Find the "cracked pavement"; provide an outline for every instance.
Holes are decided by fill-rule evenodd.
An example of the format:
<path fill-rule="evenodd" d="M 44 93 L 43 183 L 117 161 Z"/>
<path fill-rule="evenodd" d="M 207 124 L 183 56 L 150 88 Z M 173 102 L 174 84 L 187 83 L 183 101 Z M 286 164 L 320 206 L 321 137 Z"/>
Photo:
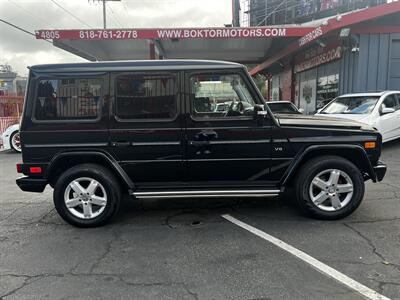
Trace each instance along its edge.
<path fill-rule="evenodd" d="M 400 299 L 400 140 L 384 145 L 382 160 L 388 164 L 388 173 L 383 182 L 378 184 L 368 182 L 364 202 L 354 214 L 342 220 L 326 222 L 313 220 L 300 216 L 288 199 L 190 199 L 133 201 L 125 198 L 119 215 L 108 226 L 92 229 L 79 229 L 66 224 L 55 212 L 52 201 L 52 190 L 48 187 L 43 194 L 23 193 L 15 184 L 15 164 L 22 158 L 11 152 L 0 152 L 0 299 L 306 299 L 363 299 L 360 295 L 321 274 L 287 253 L 222 219 L 219 215 L 227 213 L 294 246 L 363 284 L 392 299 Z"/>

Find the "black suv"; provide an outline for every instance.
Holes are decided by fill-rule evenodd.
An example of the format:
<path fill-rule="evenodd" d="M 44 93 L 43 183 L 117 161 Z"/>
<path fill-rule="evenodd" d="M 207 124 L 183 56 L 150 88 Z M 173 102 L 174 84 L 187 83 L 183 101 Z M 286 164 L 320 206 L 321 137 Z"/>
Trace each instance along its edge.
<path fill-rule="evenodd" d="M 48 183 L 54 190 L 54 203 L 58 212 L 65 221 L 81 227 L 91 227 L 103 224 L 116 214 L 124 191 L 135 198 L 218 197 L 268 197 L 278 195 L 292 187 L 300 207 L 311 216 L 322 219 L 337 219 L 348 215 L 358 207 L 364 196 L 364 181 L 370 179 L 375 182 L 383 179 L 387 167 L 379 161 L 381 150 L 381 135 L 374 129 L 362 124 L 344 120 L 300 115 L 284 115 L 274 116 L 265 104 L 262 96 L 243 65 L 228 62 L 187 60 L 160 60 L 43 65 L 30 67 L 28 88 L 21 125 L 21 132 L 23 163 L 17 165 L 18 172 L 23 173 L 24 177 L 17 179 L 17 183 L 23 191 L 42 192 Z"/>

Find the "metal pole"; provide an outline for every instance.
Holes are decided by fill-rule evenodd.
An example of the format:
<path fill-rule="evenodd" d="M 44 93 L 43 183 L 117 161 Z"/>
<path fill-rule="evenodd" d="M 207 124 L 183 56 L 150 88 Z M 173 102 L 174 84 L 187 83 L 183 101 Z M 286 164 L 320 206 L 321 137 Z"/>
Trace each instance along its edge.
<path fill-rule="evenodd" d="M 103 4 L 103 26 L 105 30 L 106 28 L 106 1 L 108 0 L 102 0 Z"/>

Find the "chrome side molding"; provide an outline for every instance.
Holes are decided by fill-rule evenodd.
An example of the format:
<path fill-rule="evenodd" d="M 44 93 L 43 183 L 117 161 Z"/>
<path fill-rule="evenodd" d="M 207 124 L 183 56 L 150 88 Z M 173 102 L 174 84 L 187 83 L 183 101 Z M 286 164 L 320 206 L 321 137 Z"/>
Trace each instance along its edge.
<path fill-rule="evenodd" d="M 131 194 L 137 198 L 182 198 L 193 197 L 197 198 L 214 197 L 225 197 L 223 198 L 232 197 L 273 197 L 279 195 L 280 190 L 268 190 L 262 189 L 252 190 L 254 189 L 248 190 L 199 190 L 177 191 L 160 191 L 138 192 L 134 192 Z"/>

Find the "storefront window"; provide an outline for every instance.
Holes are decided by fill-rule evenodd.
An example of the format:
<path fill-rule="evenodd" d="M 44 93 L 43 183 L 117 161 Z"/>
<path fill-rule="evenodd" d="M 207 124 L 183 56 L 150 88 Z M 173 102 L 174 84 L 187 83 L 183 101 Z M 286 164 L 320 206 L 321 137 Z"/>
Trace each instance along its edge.
<path fill-rule="evenodd" d="M 304 109 L 306 114 L 311 114 L 315 112 L 316 108 L 316 95 L 317 75 L 316 68 L 315 68 L 300 73 L 300 80 L 299 89 L 300 91 L 299 95 L 300 103 L 300 108 Z"/>
<path fill-rule="evenodd" d="M 281 94 L 281 85 L 280 74 L 276 74 L 278 75 L 273 76 L 271 81 L 272 85 L 271 92 L 271 99 L 272 101 L 276 101 L 280 100 Z"/>
<path fill-rule="evenodd" d="M 317 91 L 317 95 L 316 108 L 318 109 L 324 106 L 333 99 L 338 96 L 339 86 L 339 60 L 334 62 L 319 66 L 317 72 L 318 72 Z"/>

